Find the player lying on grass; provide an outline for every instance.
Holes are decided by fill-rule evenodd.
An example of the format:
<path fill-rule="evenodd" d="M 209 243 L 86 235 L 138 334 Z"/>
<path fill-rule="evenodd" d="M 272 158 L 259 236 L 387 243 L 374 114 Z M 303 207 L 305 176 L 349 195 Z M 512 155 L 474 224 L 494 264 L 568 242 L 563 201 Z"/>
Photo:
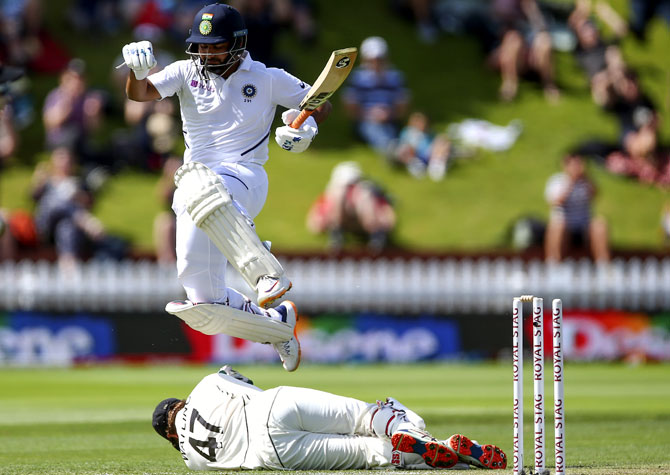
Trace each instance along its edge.
<path fill-rule="evenodd" d="M 247 378 L 225 365 L 219 372 L 206 376 L 194 389 L 186 400 L 171 398 L 160 401 L 153 414 L 153 426 L 157 433 L 168 440 L 181 454 L 188 468 L 194 470 L 239 469 L 305 470 L 366 469 L 392 466 L 415 469 L 450 468 L 460 464 L 466 469 L 469 464 L 481 468 L 505 469 L 506 465 L 505 453 L 494 445 L 481 445 L 462 435 L 453 435 L 446 440 L 438 440 L 427 432 L 422 418 L 392 398 L 373 404 L 308 388 L 282 386 L 262 391 Z"/>
<path fill-rule="evenodd" d="M 142 102 L 162 99 L 175 95 L 179 98 L 185 147 L 184 164 L 175 174 L 176 189 L 172 206 L 176 214 L 176 249 L 178 277 L 186 292 L 187 300 L 168 303 L 166 310 L 182 319 L 193 328 L 206 334 L 223 333 L 257 342 L 273 344 L 288 371 L 296 370 L 300 361 L 300 348 L 294 330 L 297 313 L 292 302 L 283 302 L 275 309 L 268 309 L 291 288 L 291 281 L 286 277 L 282 266 L 257 235 L 253 221 L 264 205 L 268 190 L 268 178 L 263 165 L 268 159 L 268 144 L 277 105 L 287 107 L 281 118 L 287 125 L 276 128 L 275 139 L 284 150 L 303 152 L 318 132 L 317 124 L 326 118 L 332 108 L 329 102 L 324 103 L 297 129 L 288 126 L 299 114 L 298 107 L 310 89 L 307 84 L 283 70 L 268 67 L 252 59 L 246 50 L 247 30 L 240 12 L 229 6 L 217 3 L 205 6 L 195 16 L 186 51 L 192 60 L 179 60 L 150 75 L 156 64 L 151 43 L 145 40 L 123 46 L 124 63 L 130 68 L 126 85 L 128 99 Z M 238 291 L 226 286 L 226 265 L 228 261 L 240 273 L 250 287 L 256 291 L 256 304 Z"/>

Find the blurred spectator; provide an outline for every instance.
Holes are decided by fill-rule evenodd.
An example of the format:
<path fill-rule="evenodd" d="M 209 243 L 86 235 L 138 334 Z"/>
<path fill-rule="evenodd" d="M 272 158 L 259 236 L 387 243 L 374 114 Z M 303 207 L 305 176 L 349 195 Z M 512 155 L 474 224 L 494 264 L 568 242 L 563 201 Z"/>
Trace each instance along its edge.
<path fill-rule="evenodd" d="M 174 182 L 174 175 L 177 169 L 181 166 L 182 162 L 181 158 L 175 156 L 171 156 L 165 160 L 162 169 L 162 173 L 157 185 L 158 197 L 163 209 L 154 219 L 153 232 L 153 237 L 157 260 L 159 263 L 172 264 L 176 262 L 176 217 L 171 208 L 174 192 L 176 188 Z"/>
<path fill-rule="evenodd" d="M 630 0 L 630 8 L 631 12 L 630 19 L 630 28 L 637 38 L 644 41 L 646 38 L 647 27 L 649 23 L 654 16 L 659 16 L 663 18 L 666 23 L 670 25 L 670 0 Z"/>
<path fill-rule="evenodd" d="M 203 6 L 209 2 L 201 0 L 181 0 L 175 3 L 170 1 L 166 2 L 159 2 L 165 5 L 173 4 L 172 17 L 172 23 L 169 32 L 171 41 L 181 49 L 184 44 L 184 38 L 188 33 L 193 24 L 193 19 L 195 15 Z M 151 22 L 154 16 L 150 15 L 145 15 L 141 21 L 136 21 L 135 25 Z M 136 0 L 125 0 L 129 2 L 138 1 Z"/>
<path fill-rule="evenodd" d="M 55 244 L 59 264 L 66 269 L 72 269 L 78 261 L 105 247 L 106 234 L 101 222 L 91 214 L 90 210 L 93 200 L 92 194 L 86 189 L 76 171 L 75 157 L 68 147 L 57 147 L 52 151 L 49 162 L 38 164 L 33 175 L 33 197 L 36 201 L 35 224 L 42 243 L 46 245 Z"/>
<path fill-rule="evenodd" d="M 91 139 L 93 134 L 103 121 L 104 115 L 105 98 L 101 92 L 90 90 L 87 86 L 85 75 L 85 63 L 79 59 L 71 60 L 67 67 L 60 75 L 59 85 L 47 94 L 43 110 L 43 120 L 45 128 L 47 148 L 52 149 L 62 146 L 72 148 L 82 161 L 82 165 L 93 167 L 100 164 L 106 164 L 107 159 L 98 153 L 91 145 Z"/>
<path fill-rule="evenodd" d="M 293 18 L 292 22 L 294 31 L 301 43 L 305 45 L 309 45 L 316 41 L 318 32 L 318 26 L 315 17 L 315 4 L 314 0 L 292 0 L 292 14 Z"/>
<path fill-rule="evenodd" d="M 52 37 L 43 25 L 42 0 L 0 0 L 0 60 L 13 65 L 24 67 L 28 70 L 40 73 L 57 73 L 62 69 L 70 58 L 64 47 Z"/>
<path fill-rule="evenodd" d="M 546 99 L 555 103 L 561 94 L 555 84 L 551 37 L 547 29 L 546 22 L 536 0 L 491 0 L 488 15 L 483 21 L 482 40 L 488 55 L 488 63 L 502 74 L 499 94 L 502 100 L 511 101 L 517 96 L 520 78 L 528 73 L 538 74 Z"/>
<path fill-rule="evenodd" d="M 596 191 L 595 185 L 587 174 L 585 162 L 582 156 L 575 154 L 568 154 L 562 159 L 563 171 L 550 177 L 547 183 L 545 191 L 545 197 L 551 208 L 545 236 L 545 256 L 548 262 L 559 262 L 569 246 L 582 245 L 589 245 L 593 259 L 597 262 L 608 262 L 610 258 L 610 252 L 608 240 L 608 228 L 604 217 L 592 217 L 592 206 Z"/>
<path fill-rule="evenodd" d="M 663 206 L 661 213 L 661 223 L 660 221 L 661 226 L 662 236 L 664 246 L 670 245 L 670 202 L 666 201 Z"/>
<path fill-rule="evenodd" d="M 446 173 L 451 144 L 446 134 L 434 134 L 430 129 L 430 123 L 428 118 L 423 112 L 415 112 L 410 115 L 407 125 L 401 130 L 395 154 L 396 159 L 407 168 L 414 177 L 422 177 L 427 173 L 430 178 L 435 181 L 441 180 Z"/>
<path fill-rule="evenodd" d="M 626 23 L 608 4 L 599 0 L 593 5 L 591 0 L 578 0 L 568 20 L 569 24 L 577 39 L 577 46 L 574 53 L 578 63 L 587 75 L 590 82 L 592 97 L 597 104 L 602 105 L 608 101 L 608 96 L 613 83 L 619 80 L 625 68 L 622 53 L 617 45 L 604 40 L 595 22 L 594 14 L 605 22 L 612 30 L 617 39 L 624 37 L 628 31 Z"/>
<path fill-rule="evenodd" d="M 350 117 L 354 120 L 356 132 L 361 139 L 370 145 L 380 154 L 387 156 L 391 153 L 394 142 L 398 135 L 398 123 L 406 114 L 409 106 L 410 94 L 405 85 L 405 79 L 403 73 L 391 67 L 388 58 L 388 47 L 386 42 L 382 37 L 368 37 L 362 42 L 360 50 L 362 65 L 355 69 L 348 80 L 348 84 L 343 93 L 343 98 L 346 109 Z"/>
<path fill-rule="evenodd" d="M 0 48 L 2 58 L 6 63 L 26 66 L 39 55 L 41 46 L 39 36 L 42 25 L 42 8 L 40 0 L 5 0 L 0 2 Z"/>
<path fill-rule="evenodd" d="M 412 18 L 415 23 L 416 27 L 417 36 L 421 42 L 428 44 L 434 43 L 437 39 L 440 32 L 437 21 L 435 12 L 436 0 L 392 0 L 392 5 L 403 18 Z"/>
<path fill-rule="evenodd" d="M 287 70 L 286 59 L 279 57 L 275 50 L 281 30 L 290 26 L 292 18 L 292 6 L 290 0 L 234 0 L 229 3 L 241 13 L 248 31 L 247 48 L 253 59 L 272 67 L 280 67 Z"/>
<path fill-rule="evenodd" d="M 138 170 L 154 172 L 160 170 L 165 159 L 173 152 L 179 138 L 180 126 L 176 116 L 176 109 L 173 99 L 168 98 L 160 101 L 144 102 L 138 102 L 126 99 L 124 103 L 124 119 L 128 128 L 118 130 L 113 134 L 112 141 L 114 148 L 117 152 L 112 166 L 114 171 L 130 166 Z"/>
<path fill-rule="evenodd" d="M 35 250 L 38 246 L 38 239 L 34 221 L 30 213 L 23 210 L 12 210 L 0 209 L 0 260 L 16 260 L 20 257 L 20 252 L 26 250 Z"/>
<path fill-rule="evenodd" d="M 97 35 L 101 33 L 110 35 L 116 33 L 121 27 L 119 6 L 120 2 L 117 0 L 75 0 L 68 12 L 69 21 L 75 29 L 81 32 L 95 32 Z"/>
<path fill-rule="evenodd" d="M 615 114 L 619 122 L 620 128 L 620 143 L 625 149 L 626 143 L 632 135 L 644 130 L 651 131 L 655 134 L 659 125 L 659 119 L 656 107 L 651 99 L 642 91 L 637 73 L 631 69 L 627 69 L 611 84 L 611 90 L 604 105 L 607 110 Z"/>
<path fill-rule="evenodd" d="M 0 167 L 5 164 L 10 157 L 12 157 L 17 148 L 19 141 L 19 136 L 16 132 L 14 125 L 12 105 L 2 104 L 0 107 Z M 0 102 L 2 102 L 3 98 L 0 98 Z"/>
<path fill-rule="evenodd" d="M 670 186 L 670 158 L 667 151 L 660 146 L 658 140 L 658 135 L 660 124 L 656 107 L 648 96 L 642 92 L 637 74 L 628 68 L 612 86 L 606 109 L 616 115 L 620 124 L 620 141 L 615 150 L 606 156 L 606 167 L 614 173 L 635 178 L 645 183 L 654 183 L 664 186 Z"/>
<path fill-rule="evenodd" d="M 350 234 L 365 239 L 370 250 L 374 252 L 380 252 L 388 245 L 389 237 L 396 225 L 396 215 L 390 199 L 380 186 L 371 180 L 363 177 L 361 170 L 356 162 L 342 162 L 335 166 L 325 190 L 312 205 L 308 213 L 306 222 L 308 230 L 315 234 L 328 233 L 330 238 L 329 246 L 333 250 L 339 250 L 344 246 L 345 235 Z"/>
<path fill-rule="evenodd" d="M 655 131 L 648 129 L 643 129 L 629 134 L 623 150 L 616 150 L 609 153 L 606 158 L 606 166 L 608 170 L 616 174 L 633 178 L 647 184 L 655 184 L 666 189 L 670 187 L 670 151 L 658 145 Z"/>
<path fill-rule="evenodd" d="M 0 168 L 13 155 L 19 143 L 19 139 L 14 122 L 14 117 L 10 93 L 12 84 L 19 80 L 23 75 L 23 71 L 17 68 L 0 64 Z"/>

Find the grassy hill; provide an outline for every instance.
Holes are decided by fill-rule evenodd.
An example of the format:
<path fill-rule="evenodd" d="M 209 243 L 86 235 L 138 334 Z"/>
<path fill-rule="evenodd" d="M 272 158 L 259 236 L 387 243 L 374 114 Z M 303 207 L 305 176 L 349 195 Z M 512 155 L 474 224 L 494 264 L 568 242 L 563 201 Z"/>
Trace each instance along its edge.
<path fill-rule="evenodd" d="M 367 174 L 382 182 L 393 195 L 400 219 L 395 238 L 399 245 L 422 250 L 475 250 L 507 246 L 506 233 L 513 220 L 522 215 L 548 216 L 543 194 L 546 178 L 558 170 L 560 157 L 565 151 L 588 139 L 614 140 L 618 131 L 614 118 L 602 112 L 590 100 L 586 81 L 569 53 L 556 54 L 558 82 L 563 94 L 560 103 L 549 106 L 536 83 L 522 82 L 519 98 L 512 103 L 502 103 L 497 100 L 498 75 L 487 69 L 475 39 L 444 35 L 429 46 L 418 41 L 413 24 L 393 14 L 386 0 L 318 2 L 319 42 L 311 47 L 302 46 L 287 32 L 276 47 L 296 75 L 312 82 L 333 49 L 358 45 L 368 35 L 382 35 L 389 41 L 392 63 L 405 72 L 413 95 L 413 108 L 427 112 L 440 131 L 450 123 L 470 117 L 481 118 L 503 125 L 516 118 L 522 121 L 525 130 L 512 149 L 503 153 L 478 153 L 475 157 L 458 162 L 443 181 L 418 180 L 401 171 L 390 169 L 383 160 L 354 138 L 337 96 L 332 100 L 336 108 L 310 150 L 298 156 L 281 151 L 271 140 L 271 158 L 266 167 L 271 180 L 268 201 L 256 224 L 260 235 L 282 250 L 323 250 L 326 237 L 309 235 L 303 220 L 309 205 L 325 185 L 332 167 L 341 160 L 356 160 Z M 594 165 L 590 169 L 600 189 L 597 208 L 610 222 L 613 247 L 659 249 L 664 245 L 660 228 L 660 215 L 664 202 L 670 200 L 663 191 L 611 175 Z M 110 229 L 131 238 L 141 249 L 151 249 L 151 220 L 159 209 L 154 175 L 128 171 L 111 179 L 101 194 L 95 211 Z M 629 37 L 622 44 L 627 61 L 639 71 L 644 88 L 659 106 L 662 116 L 662 142 L 670 142 L 668 100 L 670 65 L 666 58 L 670 43 L 667 26 L 655 19 L 646 44 Z M 63 13 L 68 0 L 46 2 L 48 27 L 73 55 L 87 59 L 92 85 L 111 89 L 110 73 L 121 46 L 131 38 L 129 31 L 117 37 L 87 37 L 67 29 Z M 4 207 L 29 207 L 25 192 L 31 169 L 19 163 L 31 163 L 43 140 L 42 128 L 36 123 L 24 133 L 22 148 L 13 166 L 0 175 L 0 204 Z M 56 77 L 33 78 L 37 109 L 41 108 L 44 95 L 56 82 Z M 627 16 L 628 1 L 614 0 L 611 5 Z M 107 126 L 107 133 L 121 123 L 114 117 Z"/>

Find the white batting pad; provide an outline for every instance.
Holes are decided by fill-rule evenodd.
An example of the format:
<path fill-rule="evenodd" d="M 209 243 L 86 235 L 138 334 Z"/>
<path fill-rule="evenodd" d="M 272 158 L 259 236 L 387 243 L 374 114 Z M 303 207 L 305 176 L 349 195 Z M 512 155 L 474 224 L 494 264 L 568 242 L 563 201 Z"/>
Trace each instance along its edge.
<path fill-rule="evenodd" d="M 278 277 L 284 274 L 282 266 L 262 243 L 247 219 L 234 204 L 230 195 L 217 175 L 206 166 L 198 162 L 190 162 L 181 166 L 175 174 L 175 185 L 181 189 L 186 200 L 186 209 L 197 227 L 203 230 L 228 260 L 240 273 L 252 289 L 256 289 L 257 280 L 262 276 L 269 275 Z"/>
<path fill-rule="evenodd" d="M 255 342 L 264 343 L 277 343 L 289 340 L 293 337 L 293 326 L 268 317 L 247 312 L 222 304 L 194 304 L 187 300 L 185 301 L 174 301 L 167 304 L 165 310 L 181 319 L 195 330 L 208 335 L 225 334 Z"/>

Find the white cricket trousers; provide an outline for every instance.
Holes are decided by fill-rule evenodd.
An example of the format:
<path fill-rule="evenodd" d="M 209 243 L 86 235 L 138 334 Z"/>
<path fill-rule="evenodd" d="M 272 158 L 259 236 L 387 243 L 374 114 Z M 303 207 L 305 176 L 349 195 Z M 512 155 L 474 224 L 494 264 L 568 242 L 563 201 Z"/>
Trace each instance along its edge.
<path fill-rule="evenodd" d="M 370 427 L 371 414 L 377 406 L 355 399 L 306 388 L 284 386 L 271 389 L 254 396 L 247 406 L 246 411 L 249 418 L 250 457 L 266 469 L 322 470 L 337 469 L 365 469 L 390 466 L 392 448 L 390 440 L 376 437 Z"/>
<path fill-rule="evenodd" d="M 174 195 L 172 208 L 176 215 L 176 250 L 178 278 L 185 290 L 188 299 L 196 303 L 220 303 L 227 302 L 232 308 L 242 308 L 244 304 L 244 297 L 234 289 L 227 288 L 225 275 L 227 260 L 203 231 L 196 227 L 184 206 L 184 200 L 178 188 Z M 268 188 L 268 177 L 262 165 L 248 163 L 222 163 L 211 170 L 219 175 L 237 207 L 253 226 L 253 220 L 260 212 L 266 201 Z"/>

